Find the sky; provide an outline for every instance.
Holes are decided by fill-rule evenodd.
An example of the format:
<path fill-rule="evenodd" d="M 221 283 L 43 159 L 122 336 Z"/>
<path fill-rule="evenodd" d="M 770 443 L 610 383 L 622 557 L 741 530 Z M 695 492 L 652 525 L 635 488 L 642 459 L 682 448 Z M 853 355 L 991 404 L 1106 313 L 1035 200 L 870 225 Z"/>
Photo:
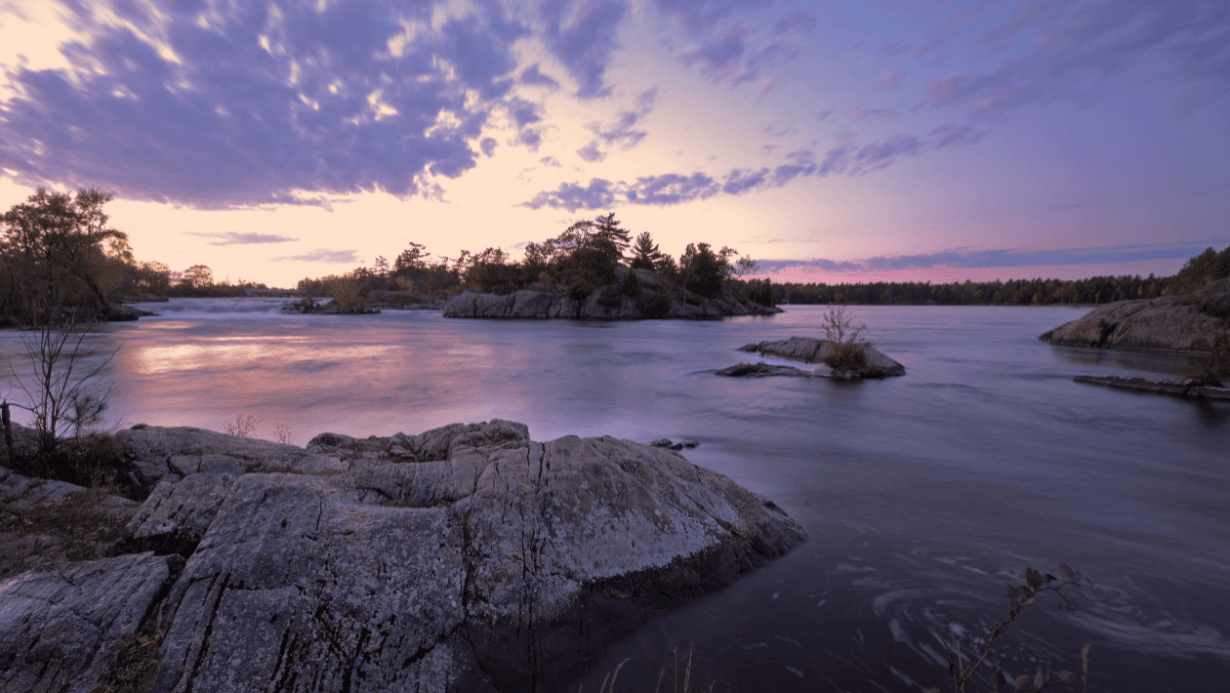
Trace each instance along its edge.
<path fill-rule="evenodd" d="M 115 195 L 107 207 L 113 226 L 128 233 L 138 260 L 165 262 L 173 271 L 206 263 L 216 278 L 291 287 L 301 278 L 343 273 L 421 243 L 438 259 L 499 246 L 518 258 L 525 243 L 557 236 L 572 222 L 612 212 L 633 235 L 647 230 L 665 252 L 678 256 L 689 242 L 728 246 L 759 261 L 759 274 L 781 282 L 949 281 L 1132 274 L 1171 275 L 1203 248 L 1230 246 L 1230 1 L 1114 0 L 795 2 L 767 0 L 603 0 L 350 2 L 0 0 L 0 211 L 22 201 L 40 187 L 60 191 L 95 188 Z"/>

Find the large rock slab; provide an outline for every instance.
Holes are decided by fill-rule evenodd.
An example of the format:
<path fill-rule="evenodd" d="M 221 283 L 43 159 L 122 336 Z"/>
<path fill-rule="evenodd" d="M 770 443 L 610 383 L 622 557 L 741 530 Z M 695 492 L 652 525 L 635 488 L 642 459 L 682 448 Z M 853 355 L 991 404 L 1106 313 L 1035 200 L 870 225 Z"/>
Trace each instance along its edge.
<path fill-rule="evenodd" d="M 114 681 L 119 657 L 124 649 L 132 642 L 151 608 L 155 605 L 181 559 L 144 553 L 78 563 L 55 570 L 28 572 L 0 584 L 0 691 L 63 691 L 67 693 L 90 693 Z"/>
<path fill-rule="evenodd" d="M 251 691 L 537 691 L 564 684 L 654 614 L 721 587 L 806 540 L 803 529 L 775 505 L 672 451 L 607 437 L 533 442 L 523 424 L 495 421 L 383 438 L 321 434 L 303 449 L 184 428 L 141 427 L 123 436 L 126 452 L 159 483 L 139 509 L 125 508 L 129 521 L 113 558 L 24 573 L 0 586 L 0 668 L 8 677 L 0 690 L 56 690 Z M 73 499 L 78 492 L 0 475 L 12 498 Z"/>
<path fill-rule="evenodd" d="M 828 340 L 793 336 L 786 340 L 770 341 L 744 345 L 738 350 L 758 353 L 763 356 L 767 356 L 797 361 L 810 364 L 820 364 L 827 358 L 835 343 Z M 902 376 L 906 374 L 906 367 L 872 346 L 867 346 L 864 350 L 869 368 L 883 369 L 888 376 Z"/>
<path fill-rule="evenodd" d="M 459 647 L 453 635 L 464 621 L 463 591 L 465 580 L 462 526 L 447 508 L 401 508 L 358 502 L 349 488 L 327 477 L 285 474 L 250 474 L 240 478 L 172 590 L 167 602 L 178 605 L 159 652 L 158 691 L 208 690 L 217 693 L 251 691 L 254 682 L 269 682 L 274 690 L 311 691 L 374 690 L 453 690 L 459 673 L 469 662 L 453 653 Z"/>
<path fill-rule="evenodd" d="M 1230 335 L 1230 277 L 1212 283 L 1196 294 L 1115 302 L 1096 308 L 1080 318 L 1043 333 L 1038 339 L 1057 345 L 1191 352 L 1208 351 L 1218 335 Z"/>

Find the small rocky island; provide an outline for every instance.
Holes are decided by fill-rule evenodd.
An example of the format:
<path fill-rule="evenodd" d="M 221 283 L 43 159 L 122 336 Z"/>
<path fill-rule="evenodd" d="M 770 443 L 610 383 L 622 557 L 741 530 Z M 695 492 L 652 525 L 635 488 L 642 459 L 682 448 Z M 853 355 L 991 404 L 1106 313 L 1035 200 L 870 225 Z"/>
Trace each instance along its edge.
<path fill-rule="evenodd" d="M 854 380 L 906 375 L 906 370 L 904 366 L 869 344 L 849 344 L 839 345 L 834 341 L 803 337 L 792 337 L 785 340 L 760 342 L 741 346 L 739 351 L 756 353 L 760 355 L 813 364 L 813 369 L 803 370 L 789 366 L 763 363 L 743 363 L 717 371 L 717 375 L 732 377 L 757 378 L 780 376 L 795 377 L 814 376 L 827 377 L 840 380 Z M 842 350 L 858 352 L 856 362 L 852 368 L 833 367 L 835 352 Z"/>
<path fill-rule="evenodd" d="M 617 267 L 613 271 L 616 280 L 610 284 L 596 288 L 582 298 L 576 297 L 563 288 L 553 291 L 525 289 L 506 294 L 482 293 L 467 291 L 451 298 L 444 307 L 444 317 L 463 318 L 593 319 L 599 320 L 682 319 L 719 319 L 725 317 L 751 315 L 770 315 L 782 312 L 780 308 L 760 305 L 750 300 L 740 301 L 726 291 L 708 298 L 681 288 L 669 287 L 655 271 Z"/>
<path fill-rule="evenodd" d="M 562 685 L 655 613 L 721 587 L 805 541 L 805 531 L 774 504 L 667 449 L 607 437 L 534 442 L 523 424 L 497 420 L 382 438 L 319 434 L 306 449 L 190 428 L 134 427 L 111 437 L 127 462 L 127 476 L 146 497 L 137 501 L 59 481 L 32 479 L 0 466 L 0 690 L 127 691 L 527 691 Z M 19 428 L 19 445 L 33 433 Z"/>

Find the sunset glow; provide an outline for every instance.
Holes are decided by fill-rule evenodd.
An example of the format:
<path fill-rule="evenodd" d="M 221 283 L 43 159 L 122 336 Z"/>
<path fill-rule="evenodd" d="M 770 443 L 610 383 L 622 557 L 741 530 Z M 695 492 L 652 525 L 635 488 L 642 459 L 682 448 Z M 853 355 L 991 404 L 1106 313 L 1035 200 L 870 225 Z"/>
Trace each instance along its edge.
<path fill-rule="evenodd" d="M 1189 256 L 1230 241 L 1230 2 L 978 2 L 762 3 L 589 0 L 570 2 L 316 3 L 54 3 L 17 1 L 0 7 L 0 209 L 22 201 L 37 188 L 96 187 L 116 195 L 108 209 L 115 227 L 127 232 L 139 260 L 159 260 L 175 271 L 203 262 L 217 278 L 290 286 L 303 277 L 343 272 L 421 242 L 438 258 L 495 246 L 511 251 L 558 234 L 570 221 L 612 211 L 632 232 L 650 231 L 665 251 L 677 256 L 689 241 L 728 245 L 761 261 L 762 274 L 789 281 L 974 281 L 1038 276 L 1071 279 L 1100 274 L 1173 274 Z"/>

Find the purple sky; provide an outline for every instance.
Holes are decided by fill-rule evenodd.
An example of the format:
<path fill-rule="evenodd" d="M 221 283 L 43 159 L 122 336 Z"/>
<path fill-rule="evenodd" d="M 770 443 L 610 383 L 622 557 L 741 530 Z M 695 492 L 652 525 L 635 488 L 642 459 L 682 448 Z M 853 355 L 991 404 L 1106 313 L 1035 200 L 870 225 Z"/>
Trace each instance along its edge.
<path fill-rule="evenodd" d="M 497 245 L 516 254 L 524 244 L 559 234 L 570 221 L 612 211 L 633 232 L 648 231 L 672 255 L 699 240 L 751 254 L 774 278 L 806 281 L 931 280 L 1172 273 L 1202 248 L 1230 245 L 1230 2 L 1050 2 L 690 2 L 685 0 L 397 3 L 337 2 L 0 2 L 0 208 L 7 209 L 39 186 L 113 191 L 112 222 L 129 233 L 138 257 L 180 269 L 202 261 L 219 277 L 291 285 L 300 277 L 343 272 L 418 242 L 440 257 Z"/>

